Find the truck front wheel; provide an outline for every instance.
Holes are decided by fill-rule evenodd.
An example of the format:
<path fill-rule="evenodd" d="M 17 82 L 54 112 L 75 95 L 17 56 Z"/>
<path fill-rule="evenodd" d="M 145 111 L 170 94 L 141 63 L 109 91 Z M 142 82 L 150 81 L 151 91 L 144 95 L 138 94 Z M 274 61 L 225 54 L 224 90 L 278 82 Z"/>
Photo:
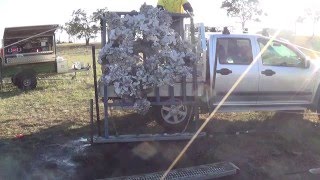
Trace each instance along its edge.
<path fill-rule="evenodd" d="M 154 107 L 155 114 L 155 119 L 159 125 L 160 124 L 163 127 L 168 130 L 174 130 L 179 131 L 185 129 L 189 122 L 194 116 L 193 110 L 192 106 L 190 106 L 182 104 L 177 104 L 179 105 L 168 105 L 158 106 Z M 182 102 L 178 99 L 175 99 L 175 102 Z"/>
<path fill-rule="evenodd" d="M 36 88 L 37 84 L 37 80 L 35 74 L 22 74 L 17 77 L 17 82 L 16 82 L 19 89 L 23 90 L 23 91 L 27 90 L 31 90 Z"/>

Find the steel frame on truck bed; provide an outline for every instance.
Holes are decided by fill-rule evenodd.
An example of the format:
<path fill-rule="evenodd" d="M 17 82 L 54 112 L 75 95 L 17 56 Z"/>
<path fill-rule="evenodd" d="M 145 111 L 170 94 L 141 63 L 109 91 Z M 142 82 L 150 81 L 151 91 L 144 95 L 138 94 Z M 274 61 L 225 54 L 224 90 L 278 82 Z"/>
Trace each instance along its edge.
<path fill-rule="evenodd" d="M 103 87 L 104 93 L 103 92 L 104 115 L 104 134 L 100 133 L 100 128 L 98 128 L 98 136 L 90 139 L 95 143 L 104 143 L 127 142 L 150 141 L 182 140 L 191 139 L 195 133 L 190 133 L 158 134 L 150 134 L 128 135 L 118 135 L 114 136 L 109 134 L 109 117 L 110 115 L 108 111 L 111 107 L 133 107 L 133 103 L 108 102 L 109 97 L 108 86 L 107 84 L 103 83 Z M 194 117 L 195 128 L 194 132 L 198 129 L 199 113 L 199 103 L 197 91 L 198 87 L 197 80 L 197 68 L 194 64 L 192 75 L 192 91 L 193 97 L 187 97 L 186 83 L 186 77 L 182 78 L 181 87 L 181 93 L 182 97 L 181 102 L 174 102 L 175 94 L 173 85 L 168 87 L 168 93 L 169 97 L 164 98 L 160 96 L 159 86 L 154 89 L 155 98 L 150 99 L 151 106 L 160 105 L 190 105 L 193 107 L 195 116 Z M 104 15 L 101 19 L 101 44 L 103 48 L 107 42 L 107 35 L 106 18 Z M 137 14 L 134 12 L 114 12 L 120 15 L 132 15 Z M 182 19 L 190 16 L 184 15 L 179 14 L 177 17 Z M 95 48 L 93 48 L 93 61 L 95 62 Z M 199 138 L 207 134 L 203 132 L 198 135 Z M 98 101 L 97 91 L 97 87 L 95 87 L 96 95 L 96 101 Z M 97 117 L 98 125 L 99 127 L 100 125 L 99 117 Z M 95 72 L 95 64 L 93 66 Z M 180 27 L 183 29 L 183 26 Z M 163 100 L 166 99 L 166 101 Z"/>
<path fill-rule="evenodd" d="M 125 143 L 130 142 L 153 141 L 186 140 L 191 139 L 196 133 L 186 133 L 164 134 L 150 134 L 128 135 L 113 136 L 109 134 L 109 113 L 108 111 L 109 107 L 114 107 L 118 106 L 123 107 L 127 106 L 132 107 L 132 103 L 123 104 L 123 103 L 108 102 L 109 96 L 108 84 L 103 83 L 103 88 L 104 120 L 104 133 L 102 136 L 99 127 L 100 127 L 98 97 L 96 70 L 95 47 L 92 47 L 93 63 L 94 74 L 95 94 L 96 105 L 98 125 L 98 137 L 91 136 L 91 143 Z M 134 179 L 144 179 L 148 180 L 159 179 L 174 180 L 197 179 L 210 179 L 223 177 L 237 174 L 240 169 L 231 162 L 219 162 L 217 163 L 197 166 L 179 169 L 175 169 L 168 172 L 168 175 L 164 172 L 160 172 L 123 177 L 106 178 L 112 180 L 125 179 L 129 180 Z M 179 104 L 189 105 L 193 106 L 195 114 L 194 120 L 196 125 L 195 132 L 198 128 L 200 106 L 199 108 L 198 89 L 197 68 L 195 64 L 193 68 L 192 77 L 192 91 L 193 97 L 187 96 L 186 76 L 183 78 L 181 83 L 179 84 L 181 92 L 179 94 L 182 100 Z M 164 101 L 163 95 L 161 98 L 160 87 L 153 88 L 154 94 L 151 100 L 151 105 L 174 105 L 178 103 L 174 101 L 175 93 L 175 88 L 172 86 L 168 86 L 168 95 L 169 101 Z M 107 41 L 106 40 L 106 18 L 101 18 L 102 32 L 102 47 L 104 47 Z M 91 129 L 93 133 L 94 126 L 93 121 L 93 99 L 90 102 Z M 205 136 L 205 133 L 200 133 L 197 137 Z M 122 15 L 127 13 L 120 12 Z"/>

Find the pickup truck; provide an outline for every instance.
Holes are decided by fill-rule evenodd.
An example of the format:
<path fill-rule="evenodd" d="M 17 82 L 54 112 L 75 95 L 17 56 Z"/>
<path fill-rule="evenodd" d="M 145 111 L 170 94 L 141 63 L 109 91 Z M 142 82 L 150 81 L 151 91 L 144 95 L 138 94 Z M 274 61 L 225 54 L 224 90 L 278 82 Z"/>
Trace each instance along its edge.
<path fill-rule="evenodd" d="M 196 29 L 192 20 L 189 28 L 179 27 L 185 32 L 180 34 L 182 38 L 189 39 L 196 46 L 195 50 L 199 58 L 199 61 L 194 69 L 193 78 L 177 81 L 173 87 L 164 86 L 156 87 L 152 90 L 148 91 L 147 97 L 152 106 L 150 111 L 153 117 L 155 117 L 158 123 L 168 128 L 176 128 L 185 127 L 194 114 L 198 114 L 195 109 L 199 103 L 201 113 L 210 112 L 219 105 L 219 112 L 254 111 L 278 111 L 287 110 L 298 111 L 308 109 L 319 112 L 320 108 L 319 102 L 320 96 L 320 91 L 319 87 L 320 81 L 320 63 L 316 60 L 311 60 L 301 51 L 294 45 L 287 41 L 275 39 L 255 34 L 234 34 L 227 31 L 220 32 L 205 32 L 205 27 L 201 23 L 197 25 L 198 36 L 196 37 L 195 32 Z M 100 80 L 99 89 L 100 96 L 104 98 L 105 107 L 108 106 L 107 99 L 117 103 L 110 103 L 111 106 L 123 106 L 123 100 L 116 95 L 113 84 L 105 85 Z M 106 36 L 108 31 L 106 27 L 106 19 L 101 18 L 102 30 L 102 46 L 106 45 Z M 131 14 L 124 12 L 116 12 L 118 15 Z M 187 18 L 180 14 L 177 18 Z M 197 37 L 199 43 L 195 43 Z M 177 16 L 172 13 L 172 17 Z M 228 98 L 224 98 L 227 94 Z"/>
<path fill-rule="evenodd" d="M 319 102 L 320 92 L 319 86 L 320 82 L 320 63 L 315 60 L 311 61 L 305 54 L 296 47 L 288 42 L 277 40 L 269 41 L 270 38 L 254 34 L 219 34 L 215 33 L 207 35 L 207 47 L 198 66 L 198 72 L 197 84 L 198 88 L 196 93 L 200 100 L 202 112 L 209 112 L 214 109 L 233 86 L 235 86 L 234 90 L 223 104 L 219 110 L 221 112 L 261 111 L 300 110 L 310 109 L 314 111 L 320 110 Z M 157 118 L 158 122 L 166 127 L 177 127 L 185 125 L 193 114 L 192 105 L 166 105 L 152 106 L 152 115 Z M 181 84 L 177 82 L 174 88 L 175 100 L 180 101 L 182 97 L 181 92 Z M 192 80 L 187 80 L 186 89 L 186 93 L 187 97 L 193 97 L 192 84 Z M 159 94 L 161 98 L 169 97 L 168 87 L 159 87 Z M 114 100 L 119 99 L 114 92 L 113 86 L 108 86 L 108 98 Z M 248 71 L 239 83 L 235 84 L 240 77 L 248 68 Z M 150 99 L 155 98 L 156 94 L 152 91 L 147 95 Z M 100 86 L 100 94 L 103 94 L 103 86 Z M 266 46 L 264 53 L 260 51 Z M 268 45 L 268 41 L 272 42 Z"/>

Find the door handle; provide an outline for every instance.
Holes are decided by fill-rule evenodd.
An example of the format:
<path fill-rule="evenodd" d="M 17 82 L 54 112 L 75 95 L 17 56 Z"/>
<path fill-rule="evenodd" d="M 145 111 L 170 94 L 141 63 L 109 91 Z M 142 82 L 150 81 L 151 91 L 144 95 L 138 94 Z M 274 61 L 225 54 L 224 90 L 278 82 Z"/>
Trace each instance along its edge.
<path fill-rule="evenodd" d="M 277 73 L 272 70 L 268 69 L 266 69 L 266 70 L 261 72 L 261 74 L 264 74 L 266 76 L 272 76 Z"/>
<path fill-rule="evenodd" d="M 232 71 L 226 68 L 223 68 L 219 70 L 216 70 L 216 73 L 220 73 L 222 75 L 227 75 L 232 73 Z"/>

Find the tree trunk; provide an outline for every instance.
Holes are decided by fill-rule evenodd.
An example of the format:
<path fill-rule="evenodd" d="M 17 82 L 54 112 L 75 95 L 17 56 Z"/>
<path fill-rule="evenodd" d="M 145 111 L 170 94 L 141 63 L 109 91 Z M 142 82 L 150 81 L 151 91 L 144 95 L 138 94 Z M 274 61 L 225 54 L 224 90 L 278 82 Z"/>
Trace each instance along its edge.
<path fill-rule="evenodd" d="M 313 32 L 312 37 L 316 36 L 315 35 L 315 20 L 313 23 Z"/>
<path fill-rule="evenodd" d="M 245 29 L 245 23 L 247 22 L 243 21 L 241 22 L 242 30 L 243 32 Z"/>
<path fill-rule="evenodd" d="M 86 38 L 86 46 L 90 46 L 89 45 L 90 38 Z"/>

